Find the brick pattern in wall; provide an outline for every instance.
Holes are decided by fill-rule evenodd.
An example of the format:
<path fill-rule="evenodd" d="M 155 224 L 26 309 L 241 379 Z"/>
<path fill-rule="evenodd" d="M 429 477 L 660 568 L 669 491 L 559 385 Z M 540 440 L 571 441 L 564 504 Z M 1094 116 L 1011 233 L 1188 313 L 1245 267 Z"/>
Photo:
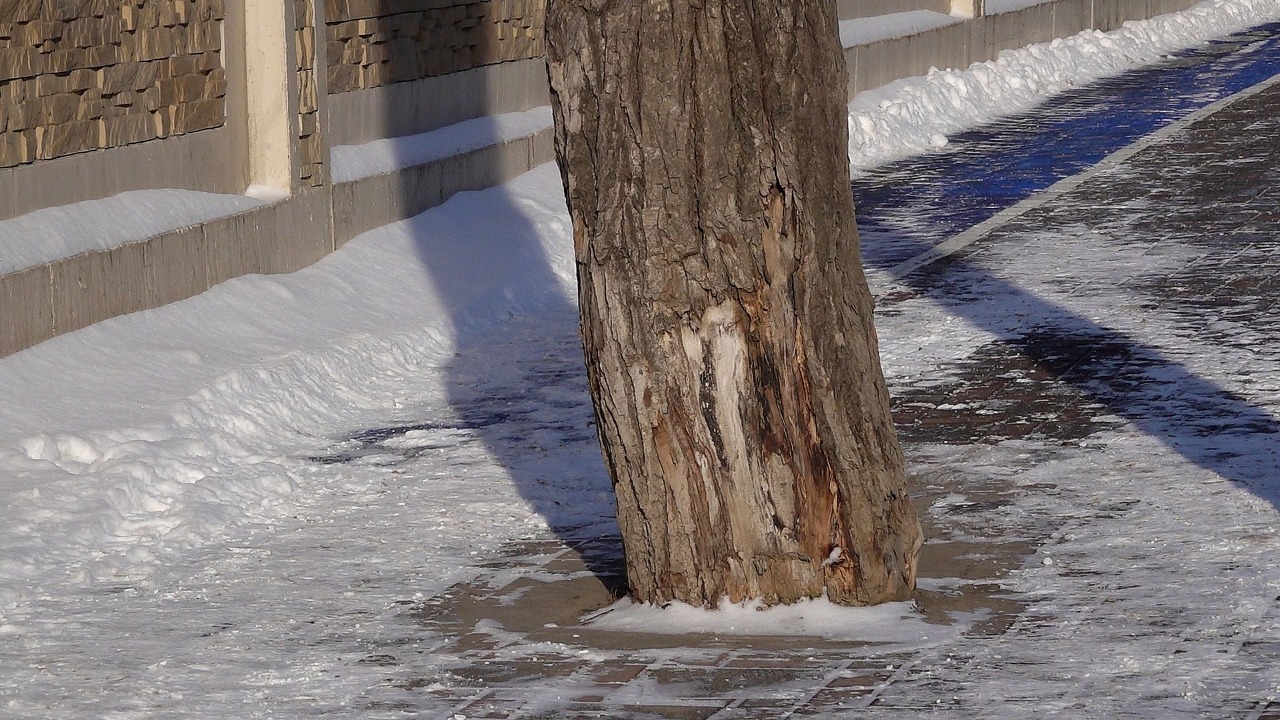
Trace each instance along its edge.
<path fill-rule="evenodd" d="M 541 57 L 545 51 L 543 32 L 546 0 L 326 0 L 326 29 L 329 93 L 339 93 L 456 72 L 499 62 Z"/>
<path fill-rule="evenodd" d="M 294 0 L 298 91 L 298 125 L 299 133 L 298 154 L 299 176 L 302 187 L 317 187 L 325 184 L 324 156 L 320 124 L 320 100 L 317 80 L 316 51 L 317 32 L 313 0 Z"/>
<path fill-rule="evenodd" d="M 82 152 L 136 143 L 220 126 L 225 123 L 226 79 L 221 57 L 221 25 L 224 15 L 224 0 L 0 0 L 0 169 Z"/>

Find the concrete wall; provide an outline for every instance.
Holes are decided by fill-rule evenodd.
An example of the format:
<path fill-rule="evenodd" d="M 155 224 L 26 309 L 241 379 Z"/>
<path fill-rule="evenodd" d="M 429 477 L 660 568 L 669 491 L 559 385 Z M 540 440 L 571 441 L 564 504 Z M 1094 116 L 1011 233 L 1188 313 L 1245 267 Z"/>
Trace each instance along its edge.
<path fill-rule="evenodd" d="M 107 250 L 91 252 L 0 276 L 0 354 L 12 353 L 46 339 L 118 315 L 146 309 L 187 298 L 231 278 L 250 273 L 290 272 L 315 262 L 333 250 L 328 236 L 307 229 L 322 228 L 329 222 L 330 200 L 328 193 L 306 190 L 287 200 L 248 212 L 146 238 Z M 278 238 L 291 238 L 291 242 L 272 242 Z"/>
<path fill-rule="evenodd" d="M 502 183 L 544 163 L 555 160 L 552 133 L 548 130 L 462 154 L 407 168 L 400 171 L 335 185 L 333 189 L 333 236 L 336 245 L 340 245 L 364 232 L 398 220 L 411 217 L 440 204 L 457 192 L 482 189 Z"/>
<path fill-rule="evenodd" d="M 492 186 L 553 158 L 549 130 L 436 161 L 335 185 L 331 182 L 330 147 L 428 131 L 486 114 L 526 110 L 548 103 L 541 30 L 546 0 L 0 0 L 0 221 L 41 208 L 100 198 L 139 188 L 175 188 L 240 194 L 252 185 L 274 189 L 280 199 L 250 211 L 0 276 L 0 356 L 109 317 L 181 300 L 239 274 L 293 271 L 314 262 L 359 233 L 424 211 L 459 191 Z M 847 49 L 851 93 L 936 67 L 963 67 L 1007 49 L 1189 7 L 1195 0 L 1057 0 L 1000 15 L 984 15 L 982 0 L 837 0 L 842 19 L 927 9 L 969 19 L 942 28 Z"/>

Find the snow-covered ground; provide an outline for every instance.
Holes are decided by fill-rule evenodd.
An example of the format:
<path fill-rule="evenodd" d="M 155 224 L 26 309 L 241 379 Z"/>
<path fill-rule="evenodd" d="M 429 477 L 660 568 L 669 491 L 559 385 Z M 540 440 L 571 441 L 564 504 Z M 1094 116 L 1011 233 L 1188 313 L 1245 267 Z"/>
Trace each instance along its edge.
<path fill-rule="evenodd" d="M 187 301 L 107 321 L 0 360 L 0 718 L 288 717 L 340 712 L 386 674 L 380 667 L 355 661 L 380 648 L 416 640 L 398 619 L 403 606 L 472 578 L 499 547 L 512 541 L 610 533 L 611 499 L 595 442 L 576 342 L 571 235 L 557 171 L 547 165 L 497 189 L 458 195 L 439 209 L 365 234 L 311 268 L 286 276 L 237 278 Z M 862 95 L 851 104 L 851 161 L 862 168 L 932 146 L 957 129 L 1025 108 L 1054 91 L 1161 57 L 1173 49 L 1280 16 L 1275 0 L 1217 0 L 1180 14 L 1012 53 L 964 72 L 937 73 Z M 1142 511 L 1152 531 L 1133 539 L 1061 533 L 1062 553 L 1017 577 L 1022 589 L 1092 640 L 1105 635 L 1108 615 L 1050 569 L 1053 562 L 1134 565 L 1141 583 L 1141 554 L 1159 546 L 1205 564 L 1273 545 L 1274 506 L 1173 456 L 1156 441 L 1129 434 L 1112 438 L 1107 463 L 1133 471 L 1115 475 L 1117 497 L 1142 493 L 1146 479 L 1176 472 L 1195 479 L 1195 492 L 1159 492 Z M 879 324 L 890 382 L 902 382 L 990 340 L 990 331 L 920 300 Z M 1161 586 L 1161 599 L 1120 590 L 1122 612 L 1159 615 L 1170 597 L 1182 608 L 1204 597 L 1232 604 L 1202 630 L 1211 635 L 1266 612 L 1250 603 L 1278 590 L 1275 563 L 1224 570 L 1225 589 Z M 1139 672 L 1144 659 L 1128 648 L 1107 647 L 1101 659 L 1079 660 L 1084 645 L 1065 644 L 1063 662 Z M 1089 248 L 1064 244 L 1062 250 L 1012 274 L 1034 280 L 1039 268 L 1064 266 Z M 1092 473 L 1090 455 L 1037 470 L 1055 477 Z M 1244 359 L 1219 354 L 1194 369 L 1209 376 Z M 1103 298 L 1077 312 L 1120 322 Z M 1254 367 L 1259 383 L 1280 383 L 1280 367 Z M 1271 676 L 1258 675 L 1256 693 L 1280 694 Z M 1052 297 L 1054 279 L 1046 276 L 1027 291 Z M 999 462 L 992 455 L 953 459 L 957 464 Z M 431 666 L 430 647 L 422 647 L 419 670 Z M 1215 535 L 1225 522 L 1240 532 Z"/>

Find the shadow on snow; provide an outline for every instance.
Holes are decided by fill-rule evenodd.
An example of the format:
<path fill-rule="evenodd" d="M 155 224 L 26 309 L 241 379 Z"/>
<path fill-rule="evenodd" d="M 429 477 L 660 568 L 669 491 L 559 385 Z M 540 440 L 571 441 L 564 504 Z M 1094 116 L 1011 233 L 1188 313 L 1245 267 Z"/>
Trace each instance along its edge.
<path fill-rule="evenodd" d="M 613 519 L 612 490 L 600 456 L 582 362 L 576 309 L 539 238 L 539 230 L 509 189 L 501 188 L 461 194 L 418 220 L 417 253 L 451 314 L 456 356 L 446 369 L 451 418 L 370 429 L 354 434 L 322 462 L 344 462 L 376 452 L 395 452 L 410 461 L 441 446 L 395 442 L 412 434 L 464 436 L 476 440 L 509 475 L 515 488 L 560 540 L 585 552 L 589 567 L 616 590 L 619 544 Z M 952 259 L 911 275 L 901 281 L 990 332 L 1065 383 L 1070 384 L 1193 463 L 1240 484 L 1280 508 L 1277 466 L 1280 426 L 1271 415 L 1129 337 L 1074 314 L 960 260 Z M 1017 142 L 993 137 L 992 149 L 1015 162 L 1002 170 L 1022 174 L 1022 180 L 1000 179 L 989 154 L 964 168 L 937 166 L 935 157 L 897 166 L 931 186 L 888 183 L 854 186 L 860 206 L 949 206 L 953 212 L 935 211 L 944 238 L 956 222 L 969 226 L 1190 110 L 1181 104 L 1169 110 L 1168 87 L 1194 90 L 1210 83 L 1218 91 L 1251 82 L 1257 68 L 1232 75 L 1215 66 L 1191 79 L 1178 75 L 1193 63 L 1178 59 L 1163 67 L 1167 81 L 1154 85 L 1140 72 L 1135 85 L 1162 89 L 1135 100 L 1132 87 L 1097 88 L 1117 96 L 1070 108 L 1060 123 L 1019 125 Z M 863 234 L 887 244 L 867 243 L 866 262 L 884 268 L 927 248 L 926 244 L 878 231 Z M 1111 148 L 1093 139 L 1079 145 L 1088 128 L 1109 130 Z M 1153 122 L 1132 115 L 1131 107 L 1164 107 Z M 1062 141 L 1054 158 L 1044 158 L 1046 131 Z M 1111 132 L 1118 124 L 1105 119 L 1123 113 L 1125 132 Z M 1075 102 L 1069 95 L 1046 104 L 1048 110 Z M 437 230 L 442 219 L 458 232 L 446 237 Z M 1011 312 L 1023 316 L 1016 328 L 1009 327 Z M 505 308 L 507 317 L 492 318 L 494 307 Z M 1238 52 L 1248 38 L 1226 48 Z M 1201 91 L 1199 105 L 1213 101 Z"/>

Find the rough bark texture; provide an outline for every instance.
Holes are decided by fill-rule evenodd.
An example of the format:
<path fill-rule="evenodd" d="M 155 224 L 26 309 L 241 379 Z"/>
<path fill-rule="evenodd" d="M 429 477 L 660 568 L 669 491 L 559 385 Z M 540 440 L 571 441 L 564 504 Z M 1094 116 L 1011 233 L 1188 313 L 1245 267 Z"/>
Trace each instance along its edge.
<path fill-rule="evenodd" d="M 920 531 L 905 488 L 903 460 L 892 424 L 872 323 L 872 304 L 860 263 L 846 155 L 845 72 L 831 0 L 551 0 L 548 21 L 549 60 L 559 157 L 574 226 L 585 351 L 604 452 L 616 489 L 631 592 L 637 600 L 714 606 L 723 598 L 784 603 L 823 594 L 844 605 L 904 599 L 913 590 Z"/>

